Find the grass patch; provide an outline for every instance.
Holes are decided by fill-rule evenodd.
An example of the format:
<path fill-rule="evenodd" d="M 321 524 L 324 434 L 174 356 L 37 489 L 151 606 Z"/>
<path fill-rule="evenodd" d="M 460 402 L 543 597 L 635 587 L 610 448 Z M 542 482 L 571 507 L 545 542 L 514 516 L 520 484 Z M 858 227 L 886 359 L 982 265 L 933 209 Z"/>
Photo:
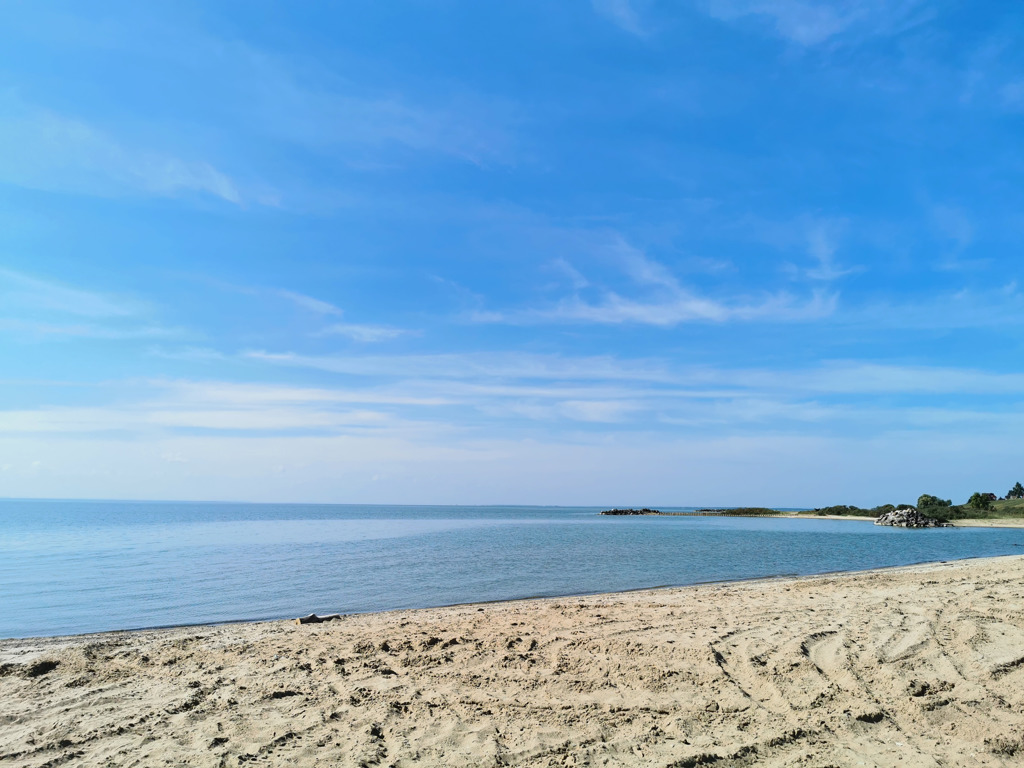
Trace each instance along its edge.
<path fill-rule="evenodd" d="M 991 502 L 991 510 L 979 510 L 963 507 L 963 517 L 958 519 L 999 519 L 1024 518 L 1024 499 L 1007 499 Z"/>

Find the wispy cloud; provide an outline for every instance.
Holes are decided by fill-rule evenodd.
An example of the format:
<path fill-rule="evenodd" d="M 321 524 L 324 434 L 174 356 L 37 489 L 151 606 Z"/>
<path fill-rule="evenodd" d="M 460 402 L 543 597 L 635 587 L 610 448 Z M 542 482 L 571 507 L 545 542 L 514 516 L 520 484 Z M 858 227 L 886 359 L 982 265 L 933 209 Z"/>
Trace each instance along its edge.
<path fill-rule="evenodd" d="M 943 254 L 936 265 L 938 269 L 948 271 L 970 270 L 986 266 L 991 262 L 989 258 L 971 258 L 968 254 L 975 239 L 975 226 L 971 218 L 965 210 L 955 205 L 935 205 L 931 210 L 932 223 L 942 245 Z"/>
<path fill-rule="evenodd" d="M 726 503 L 766 503 L 764 483 L 799 468 L 786 482 L 801 485 L 791 504 L 827 503 L 847 492 L 839 481 L 850 472 L 828 475 L 854 455 L 875 461 L 880 478 L 900 466 L 898 492 L 934 479 L 936 463 L 972 486 L 977 470 L 962 467 L 963 451 L 984 455 L 1003 471 L 1012 471 L 1013 445 L 1024 425 L 1018 404 L 1024 395 L 1024 375 L 968 369 L 841 361 L 793 369 L 688 367 L 666 360 L 525 355 L 513 352 L 481 355 L 306 357 L 288 354 L 248 356 L 275 366 L 307 366 L 342 375 L 319 387 L 252 382 L 165 380 L 118 383 L 103 403 L 108 384 L 90 391 L 90 405 L 11 408 L 0 412 L 0 461 L 7 489 L 40 496 L 47 485 L 15 482 L 37 472 L 49 483 L 60 477 L 64 495 L 116 495 L 180 498 L 184 487 L 197 498 L 279 498 L 295 501 L 295 482 L 321 500 L 336 501 L 339 478 L 343 478 L 347 502 L 365 491 L 365 501 L 472 502 L 479 499 L 444 495 L 477 482 L 487 487 L 481 502 L 603 503 L 580 494 L 603 482 L 601 493 L 620 493 L 639 472 L 645 479 L 639 491 L 689 472 L 674 497 L 705 487 L 718 494 L 738 472 L 759 471 L 758 498 L 731 499 Z M 361 484 L 383 474 L 395 478 L 394 488 L 413 497 L 385 497 Z M 512 495 L 524 474 L 545 484 L 544 493 L 526 498 Z M 93 471 L 103 472 L 103 483 L 75 485 Z M 821 500 L 807 499 L 809 483 L 820 482 Z M 284 484 L 267 481 L 281 472 L 292 474 Z M 920 477 L 906 477 L 920 459 Z M 564 496 L 546 496 L 568 485 Z M 353 372 L 367 377 L 352 385 Z"/>
<path fill-rule="evenodd" d="M 388 326 L 363 324 L 343 323 L 336 323 L 321 330 L 319 335 L 332 335 L 346 337 L 354 341 L 367 343 L 378 342 L 394 339 L 409 333 L 407 330 Z"/>
<path fill-rule="evenodd" d="M 920 23 L 929 16 L 921 0 L 837 0 L 827 3 L 808 0 L 708 0 L 705 6 L 712 17 L 731 22 L 751 18 L 768 24 L 775 34 L 801 46 L 816 46 L 842 36 L 870 37 L 893 34 Z"/>
<path fill-rule="evenodd" d="M 789 322 L 818 319 L 832 314 L 837 306 L 838 295 L 818 291 L 800 299 L 782 291 L 756 296 L 719 299 L 705 296 L 683 285 L 666 265 L 650 258 L 619 235 L 613 234 L 601 248 L 636 288 L 635 295 L 626 295 L 623 290 L 596 286 L 585 297 L 581 289 L 592 287 L 592 283 L 581 275 L 574 282 L 575 293 L 550 306 L 505 311 L 479 310 L 469 316 L 475 322 L 523 324 L 547 322 L 611 324 L 635 324 L 668 327 L 695 322 L 719 323 L 762 319 L 777 322 Z"/>
<path fill-rule="evenodd" d="M 156 380 L 119 387 L 123 402 L 91 407 L 44 407 L 28 410 L 11 410 L 0 412 L 0 433 L 99 433 L 110 432 L 135 433 L 165 430 L 171 433 L 183 431 L 303 433 L 308 432 L 359 433 L 417 429 L 418 418 L 396 415 L 395 408 L 416 408 L 421 419 L 430 408 L 449 403 L 445 398 L 412 396 L 384 391 L 349 389 L 331 389 L 210 381 L 166 381 Z"/>
<path fill-rule="evenodd" d="M 8 269 L 0 268 L 0 304 L 4 309 L 39 310 L 92 318 L 120 318 L 137 314 L 144 308 L 141 303 L 133 300 L 84 289 Z"/>
<path fill-rule="evenodd" d="M 643 36 L 646 32 L 639 14 L 633 4 L 632 0 L 592 0 L 592 6 L 596 12 L 618 26 L 625 31 L 634 35 Z"/>
<path fill-rule="evenodd" d="M 1020 79 L 1004 84 L 1000 90 L 1001 102 L 1004 108 L 1014 111 L 1024 111 L 1024 79 Z"/>
<path fill-rule="evenodd" d="M 452 399 L 440 396 L 422 396 L 399 393 L 389 389 L 324 388 L 241 382 L 176 380 L 157 380 L 147 383 L 159 393 L 158 402 L 165 404 L 174 403 L 185 403 L 189 408 L 201 404 L 206 406 L 223 407 L 259 408 L 270 406 L 313 404 L 339 404 L 437 406 L 450 404 Z"/>
<path fill-rule="evenodd" d="M 0 143 L 17 151 L 5 152 L 0 158 L 0 182 L 34 189 L 111 197 L 129 195 L 160 197 L 177 197 L 189 194 L 207 195 L 237 205 L 250 201 L 235 180 L 208 162 L 184 159 L 167 152 L 134 146 L 83 120 L 42 109 L 15 104 L 5 106 L 0 113 Z"/>
<path fill-rule="evenodd" d="M 590 281 L 566 259 L 559 257 L 550 263 L 550 269 L 557 274 L 566 279 L 574 290 L 579 290 L 590 286 Z"/>
<path fill-rule="evenodd" d="M 8 269 L 0 269 L 0 332 L 22 341 L 56 340 L 65 338 L 118 340 L 175 338 L 187 334 L 183 328 L 165 326 L 152 321 L 152 309 L 148 304 L 129 297 L 94 291 Z"/>
<path fill-rule="evenodd" d="M 224 432 L 280 432 L 361 430 L 381 426 L 391 421 L 387 414 L 365 410 L 324 412 L 307 409 L 265 407 L 258 409 L 241 409 L 237 408 L 190 410 L 139 406 L 130 407 L 78 408 L 41 408 L 30 411 L 7 411 L 2 413 L 3 421 L 0 432 L 22 434 L 38 432 L 85 433 L 127 432 L 132 434 L 156 428 L 172 430 L 206 430 Z"/>
<path fill-rule="evenodd" d="M 408 330 L 386 325 L 337 322 L 318 330 L 317 336 L 342 336 L 357 342 L 366 343 L 382 342 L 410 334 Z M 275 294 L 314 314 L 325 316 L 341 317 L 345 313 L 342 309 L 329 302 L 289 290 L 275 290 Z"/>
<path fill-rule="evenodd" d="M 288 290 L 279 289 L 273 292 L 277 295 L 287 300 L 304 309 L 317 314 L 339 316 L 343 314 L 342 310 L 329 302 L 300 293 Z"/>
<path fill-rule="evenodd" d="M 108 326 L 82 323 L 68 324 L 50 323 L 27 320 L 0 318 L 0 332 L 15 334 L 23 340 L 73 338 L 102 340 L 165 339 L 185 336 L 188 332 L 183 328 L 154 325 Z"/>
<path fill-rule="evenodd" d="M 950 241 L 959 249 L 968 248 L 974 241 L 974 227 L 966 213 L 959 207 L 948 205 L 935 205 L 932 210 L 932 218 L 936 228 L 942 236 Z"/>
<path fill-rule="evenodd" d="M 309 368 L 343 374 L 372 377 L 427 378 L 473 380 L 529 379 L 571 381 L 587 380 L 596 381 L 665 381 L 673 379 L 663 361 L 635 359 L 625 362 L 613 356 L 568 357 L 554 354 L 547 355 L 518 352 L 494 352 L 394 355 L 307 355 L 290 352 L 273 352 L 253 350 L 242 353 L 243 358 L 284 366 Z"/>
<path fill-rule="evenodd" d="M 231 50 L 234 75 L 243 86 L 243 108 L 259 119 L 261 130 L 323 152 L 345 151 L 343 156 L 352 167 L 363 171 L 392 170 L 409 159 L 390 151 L 398 147 L 423 156 L 446 156 L 482 166 L 511 163 L 514 159 L 515 140 L 509 128 L 520 119 L 516 105 L 470 92 L 452 83 L 437 84 L 438 98 L 408 95 L 402 88 L 384 85 L 356 87 L 339 81 L 332 73 L 307 66 L 300 72 L 291 60 L 236 42 L 218 42 L 215 51 Z M 358 154 L 346 150 L 359 149 Z"/>
<path fill-rule="evenodd" d="M 506 435 L 524 430 L 523 418 L 536 424 L 527 430 L 546 431 L 560 423 L 603 424 L 620 431 L 656 431 L 674 426 L 696 429 L 759 430 L 842 423 L 855 430 L 931 429 L 958 426 L 1020 424 L 1015 404 L 1024 394 L 1024 376 L 966 369 L 840 361 L 788 371 L 759 368 L 694 368 L 627 360 L 604 361 L 600 372 L 586 362 L 594 358 L 540 358 L 513 353 L 490 356 L 485 371 L 478 356 L 403 356 L 350 359 L 344 368 L 327 359 L 285 355 L 249 355 L 264 362 L 383 377 L 383 381 L 315 388 L 266 383 L 178 380 L 137 382 L 121 389 L 121 402 L 89 407 L 48 407 L 0 412 L 0 433 L 63 432 L 67 433 L 205 430 L 216 432 L 255 432 L 406 435 L 422 430 L 475 431 L 484 426 L 486 433 Z M 940 396 L 942 406 L 928 404 Z M 911 398 L 904 405 L 892 398 Z"/>
<path fill-rule="evenodd" d="M 806 272 L 807 277 L 813 280 L 829 282 L 859 271 L 857 268 L 844 268 L 836 264 L 834 257 L 838 249 L 841 232 L 845 227 L 845 221 L 817 221 L 807 230 L 807 244 L 809 255 L 816 260 L 817 264 Z"/>
<path fill-rule="evenodd" d="M 913 366 L 857 361 L 832 361 L 814 367 L 788 371 L 774 371 L 762 369 L 707 369 L 691 372 L 692 376 L 709 386 L 736 387 L 775 392 L 831 394 L 888 394 L 919 395 L 932 394 L 1024 396 L 1024 375 L 1013 373 L 997 373 L 975 369 L 934 366 Z"/>
<path fill-rule="evenodd" d="M 787 293 L 775 293 L 756 301 L 727 303 L 699 296 L 680 290 L 665 299 L 631 299 L 610 291 L 597 301 L 586 301 L 578 297 L 564 300 L 554 307 L 481 317 L 489 322 L 527 323 L 548 321 L 555 322 L 579 322 L 603 324 L 635 324 L 668 327 L 695 322 L 709 322 L 718 323 L 734 321 L 768 320 L 774 322 L 790 322 L 820 319 L 831 315 L 836 309 L 837 295 L 816 292 L 808 300 L 798 300 Z"/>
<path fill-rule="evenodd" d="M 977 369 L 920 365 L 915 366 L 863 361 L 827 361 L 815 366 L 781 371 L 748 367 L 685 367 L 658 358 L 578 357 L 507 352 L 425 355 L 317 356 L 253 351 L 244 354 L 245 358 L 277 365 L 314 368 L 335 373 L 407 382 L 441 382 L 439 391 L 462 397 L 476 394 L 514 398 L 537 397 L 567 400 L 596 399 L 604 401 L 657 397 L 710 399 L 737 397 L 745 393 L 800 394 L 893 394 L 1024 395 L 1024 374 L 991 372 Z M 546 384 L 538 388 L 535 381 L 557 382 L 557 386 Z"/>

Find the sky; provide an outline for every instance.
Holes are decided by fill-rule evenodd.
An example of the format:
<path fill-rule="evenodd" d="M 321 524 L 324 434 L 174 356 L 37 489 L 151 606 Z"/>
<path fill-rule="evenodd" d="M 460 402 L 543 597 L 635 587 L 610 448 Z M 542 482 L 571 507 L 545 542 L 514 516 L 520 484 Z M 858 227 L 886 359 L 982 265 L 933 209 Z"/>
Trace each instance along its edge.
<path fill-rule="evenodd" d="M 456 504 L 865 506 L 913 501 L 923 491 L 962 502 L 975 490 L 1003 493 L 1024 475 L 1024 45 L 1024 4 L 979 0 L 681 0 L 234 2 L 98 2 L 0 4 L 0 497 Z"/>

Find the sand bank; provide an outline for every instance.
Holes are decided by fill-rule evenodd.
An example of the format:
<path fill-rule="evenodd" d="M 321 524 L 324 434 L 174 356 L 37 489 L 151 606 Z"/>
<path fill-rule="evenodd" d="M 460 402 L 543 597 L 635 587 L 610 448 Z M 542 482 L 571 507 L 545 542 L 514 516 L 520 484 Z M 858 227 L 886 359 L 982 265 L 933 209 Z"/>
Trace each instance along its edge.
<path fill-rule="evenodd" d="M 870 766 L 1021 765 L 1024 753 L 1024 558 L 1013 557 L 851 574 L 354 616 L 318 626 L 279 622 L 0 642 L 0 766 L 453 765 L 597 766 L 798 765 Z"/>

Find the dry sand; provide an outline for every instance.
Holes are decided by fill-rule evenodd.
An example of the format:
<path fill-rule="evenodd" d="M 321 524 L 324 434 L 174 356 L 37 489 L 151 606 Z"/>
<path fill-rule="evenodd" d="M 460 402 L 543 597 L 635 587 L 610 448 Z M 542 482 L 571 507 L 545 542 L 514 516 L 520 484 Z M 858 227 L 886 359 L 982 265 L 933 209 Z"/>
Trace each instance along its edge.
<path fill-rule="evenodd" d="M 316 626 L 279 622 L 0 642 L 0 766 L 199 766 L 622 765 L 635 766 L 933 766 L 1024 765 L 1024 558 L 1013 557 L 863 573 L 355 616 Z"/>

